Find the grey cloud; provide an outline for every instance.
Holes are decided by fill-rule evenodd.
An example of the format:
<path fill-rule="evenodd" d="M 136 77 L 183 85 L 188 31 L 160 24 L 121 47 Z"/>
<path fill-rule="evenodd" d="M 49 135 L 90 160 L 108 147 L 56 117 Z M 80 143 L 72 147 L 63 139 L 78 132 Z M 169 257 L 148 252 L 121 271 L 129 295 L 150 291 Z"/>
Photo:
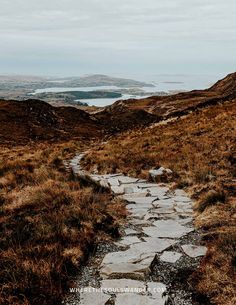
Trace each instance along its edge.
<path fill-rule="evenodd" d="M 1 41 L 0 56 L 0 72 L 8 66 L 12 69 L 13 63 L 22 71 L 30 69 L 36 73 L 38 69 L 49 68 L 53 71 L 59 59 L 63 71 L 68 62 L 68 71 L 73 68 L 73 61 L 84 67 L 92 67 L 98 70 L 103 66 L 105 71 L 106 67 L 119 70 L 121 61 L 126 68 L 132 70 L 135 66 L 148 70 L 153 62 L 152 70 L 164 69 L 163 61 L 167 70 L 180 68 L 182 62 L 193 60 L 193 69 L 199 72 L 200 66 L 194 64 L 200 60 L 211 63 L 213 61 L 215 65 L 212 69 L 216 71 L 221 71 L 225 61 L 225 72 L 231 66 L 235 71 L 235 56 L 236 2 L 232 0 L 144 0 L 31 0 L 1 0 L 0 21 L 0 37 Z M 173 71 L 173 73 L 182 73 L 191 68 L 185 66 L 179 71 Z M 223 59 L 222 53 L 228 58 L 222 63 L 217 62 Z M 68 60 L 68 55 L 72 61 Z M 171 56 L 171 61 L 167 59 Z"/>

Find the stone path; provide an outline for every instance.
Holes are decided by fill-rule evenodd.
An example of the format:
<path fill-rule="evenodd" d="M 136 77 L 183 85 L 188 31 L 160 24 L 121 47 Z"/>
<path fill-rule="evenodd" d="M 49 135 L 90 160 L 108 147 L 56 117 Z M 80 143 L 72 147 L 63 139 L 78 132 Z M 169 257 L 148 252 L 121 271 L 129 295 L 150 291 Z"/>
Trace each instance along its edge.
<path fill-rule="evenodd" d="M 191 200 L 183 190 L 178 189 L 174 191 L 170 191 L 168 185 L 154 183 L 150 183 L 144 180 L 128 177 L 121 174 L 113 174 L 109 175 L 89 175 L 92 179 L 100 183 L 101 185 L 110 187 L 115 196 L 119 196 L 125 200 L 127 204 L 127 208 L 130 213 L 128 217 L 127 225 L 123 229 L 123 237 L 118 241 L 114 243 L 118 250 L 106 254 L 101 260 L 98 270 L 100 279 L 98 285 L 83 287 L 79 301 L 72 304 L 91 305 L 105 305 L 109 304 L 122 305 L 146 305 L 183 304 L 192 304 L 190 303 L 175 303 L 178 297 L 170 303 L 171 297 L 169 290 L 166 284 L 169 270 L 176 268 L 184 262 L 189 264 L 205 254 L 207 249 L 199 244 L 198 240 L 195 236 L 194 229 L 192 225 L 192 204 Z M 75 157 L 70 163 L 71 168 L 75 174 L 84 175 L 85 173 L 80 166 L 80 162 L 84 155 L 80 154 Z M 192 234 L 194 238 L 187 238 Z M 163 279 L 163 281 L 159 281 L 155 279 Z M 155 278 L 154 274 L 159 274 Z"/>

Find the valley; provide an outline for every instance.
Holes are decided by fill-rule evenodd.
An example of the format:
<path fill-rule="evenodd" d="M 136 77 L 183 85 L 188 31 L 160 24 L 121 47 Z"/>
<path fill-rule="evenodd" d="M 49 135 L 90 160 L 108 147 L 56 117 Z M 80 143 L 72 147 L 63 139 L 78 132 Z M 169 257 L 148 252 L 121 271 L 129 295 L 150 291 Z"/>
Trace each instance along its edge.
<path fill-rule="evenodd" d="M 146 304 L 164 304 L 163 297 L 168 304 L 201 305 L 233 305 L 235 301 L 236 201 L 236 167 L 236 73 L 232 73 L 206 89 L 155 95 L 145 97 L 122 99 L 110 105 L 92 108 L 83 104 L 74 106 L 74 98 L 86 103 L 87 99 L 82 99 L 89 91 L 64 91 L 64 88 L 94 86 L 120 86 L 116 91 L 91 91 L 99 98 L 115 93 L 120 95 L 132 93 L 125 88 L 131 86 L 134 94 L 144 87 L 154 91 L 153 85 L 129 80 L 107 78 L 103 76 L 62 79 L 25 78 L 21 79 L 10 80 L 4 89 L 1 84 L 0 115 L 0 172 L 1 278 L 2 289 L 0 299 L 1 304 L 41 305 L 46 304 L 92 304 L 85 294 L 68 297 L 69 288 L 94 286 L 98 288 L 112 280 L 111 285 L 115 285 L 119 279 L 126 286 L 125 280 L 138 280 L 137 285 L 145 286 L 145 296 L 135 293 L 130 296 L 117 294 L 107 298 L 107 294 L 92 299 L 98 303 L 99 297 L 106 301 L 98 304 L 123 304 L 125 297 L 137 300 Z M 195 259 L 188 255 L 189 243 L 203 248 L 204 252 Z M 146 288 L 165 285 L 165 295 L 150 296 Z M 39 92 L 29 98 L 28 94 L 40 88 L 53 88 L 55 81 L 62 92 Z M 165 262 L 161 259 L 166 255 L 182 257 L 179 262 Z M 129 275 L 121 268 L 124 263 L 131 268 Z M 182 232 L 179 236 L 173 235 L 177 227 Z M 119 253 L 124 250 L 128 255 Z"/>

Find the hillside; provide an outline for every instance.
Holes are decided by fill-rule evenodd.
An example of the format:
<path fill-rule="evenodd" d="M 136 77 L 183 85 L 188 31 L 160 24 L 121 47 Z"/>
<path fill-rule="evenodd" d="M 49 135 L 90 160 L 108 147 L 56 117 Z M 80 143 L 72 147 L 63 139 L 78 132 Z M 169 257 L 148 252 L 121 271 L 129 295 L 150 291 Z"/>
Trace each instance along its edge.
<path fill-rule="evenodd" d="M 64 140 L 69 138 L 84 137 L 89 138 L 93 137 L 100 138 L 142 126 L 146 126 L 152 123 L 167 119 L 181 116 L 208 106 L 215 105 L 226 101 L 235 100 L 236 76 L 234 72 L 218 82 L 210 88 L 205 90 L 196 90 L 177 94 L 169 96 L 159 96 L 136 100 L 127 100 L 119 101 L 110 106 L 98 111 L 93 114 L 89 114 L 82 110 L 71 107 L 54 107 L 42 101 L 38 100 L 14 101 L 0 100 L 0 139 L 2 143 L 25 143 L 29 141 L 47 140 L 58 141 Z"/>
<path fill-rule="evenodd" d="M 41 141 L 45 140 L 58 141 L 66 140 L 69 138 L 73 138 L 90 137 L 88 138 L 98 137 L 102 135 L 101 127 L 98 121 L 86 112 L 82 110 L 71 107 L 54 107 L 42 101 L 37 100 L 17 101 L 10 101 L 0 100 L 0 143 L 19 144 L 25 144 L 29 141 Z"/>
<path fill-rule="evenodd" d="M 236 73 L 232 73 L 227 76 L 223 79 L 219 81 L 214 85 L 210 88 L 205 90 L 195 90 L 188 92 L 180 93 L 168 96 L 154 96 L 147 98 L 137 100 L 135 99 L 126 100 L 117 102 L 111 106 L 107 107 L 104 111 L 107 111 L 111 113 L 114 113 L 119 110 L 121 106 L 127 109 L 141 109 L 153 114 L 160 116 L 163 119 L 182 115 L 188 113 L 197 109 L 229 100 L 234 99 L 236 94 Z"/>
<path fill-rule="evenodd" d="M 164 118 L 168 119 L 148 126 L 127 131 L 91 150 L 83 162 L 84 167 L 92 172 L 107 173 L 115 173 L 122 172 L 126 174 L 144 179 L 149 177 L 148 171 L 153 168 L 165 167 L 171 169 L 174 173 L 172 178 L 164 177 L 162 182 L 171 182 L 173 188 L 180 187 L 187 191 L 195 201 L 195 226 L 201 230 L 208 251 L 199 269 L 189 280 L 192 284 L 201 305 L 231 305 L 235 304 L 235 275 L 236 231 L 235 225 L 236 215 L 236 88 L 236 75 L 235 72 L 206 90 L 188 92 L 167 97 L 125 101 L 116 104 L 109 108 L 110 114 L 121 108 L 134 111 L 146 109 L 153 114 L 157 113 Z"/>
<path fill-rule="evenodd" d="M 82 266 L 101 240 L 106 241 L 119 236 L 119 227 L 128 213 L 123 203 L 112 194 L 107 188 L 101 187 L 87 177 L 78 177 L 65 167 L 69 160 L 80 152 L 88 151 L 82 162 L 84 168 L 91 172 L 112 174 L 122 172 L 136 178 L 149 179 L 149 169 L 163 166 L 172 170 L 173 176 L 163 176 L 160 182 L 167 183 L 171 191 L 177 188 L 183 188 L 195 201 L 195 225 L 199 230 L 208 251 L 199 268 L 189 279 L 188 265 L 184 270 L 186 283 L 192 285 L 197 303 L 201 305 L 235 305 L 235 275 L 236 231 L 235 227 L 236 203 L 236 73 L 233 73 L 206 90 L 196 90 L 165 97 L 152 97 L 140 100 L 121 101 L 91 114 L 73 107 L 54 107 L 40 100 L 0 100 L 0 141 L 1 145 L 0 160 L 0 202 L 1 206 L 0 223 L 3 232 L 0 240 L 2 249 L 1 272 L 1 281 L 3 288 L 0 298 L 0 304 L 60 304 L 71 275 Z"/>

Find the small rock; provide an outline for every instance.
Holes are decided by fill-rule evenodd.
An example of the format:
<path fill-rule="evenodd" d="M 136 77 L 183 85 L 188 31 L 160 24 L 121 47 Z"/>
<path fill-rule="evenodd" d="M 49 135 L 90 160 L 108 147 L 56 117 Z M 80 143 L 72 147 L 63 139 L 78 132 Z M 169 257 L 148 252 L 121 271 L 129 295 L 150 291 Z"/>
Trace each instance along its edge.
<path fill-rule="evenodd" d="M 157 177 L 159 177 L 167 175 L 171 175 L 173 174 L 172 170 L 164 168 L 165 167 L 160 167 L 159 169 L 155 169 L 149 170 L 149 173 L 152 179 L 155 181 Z"/>

